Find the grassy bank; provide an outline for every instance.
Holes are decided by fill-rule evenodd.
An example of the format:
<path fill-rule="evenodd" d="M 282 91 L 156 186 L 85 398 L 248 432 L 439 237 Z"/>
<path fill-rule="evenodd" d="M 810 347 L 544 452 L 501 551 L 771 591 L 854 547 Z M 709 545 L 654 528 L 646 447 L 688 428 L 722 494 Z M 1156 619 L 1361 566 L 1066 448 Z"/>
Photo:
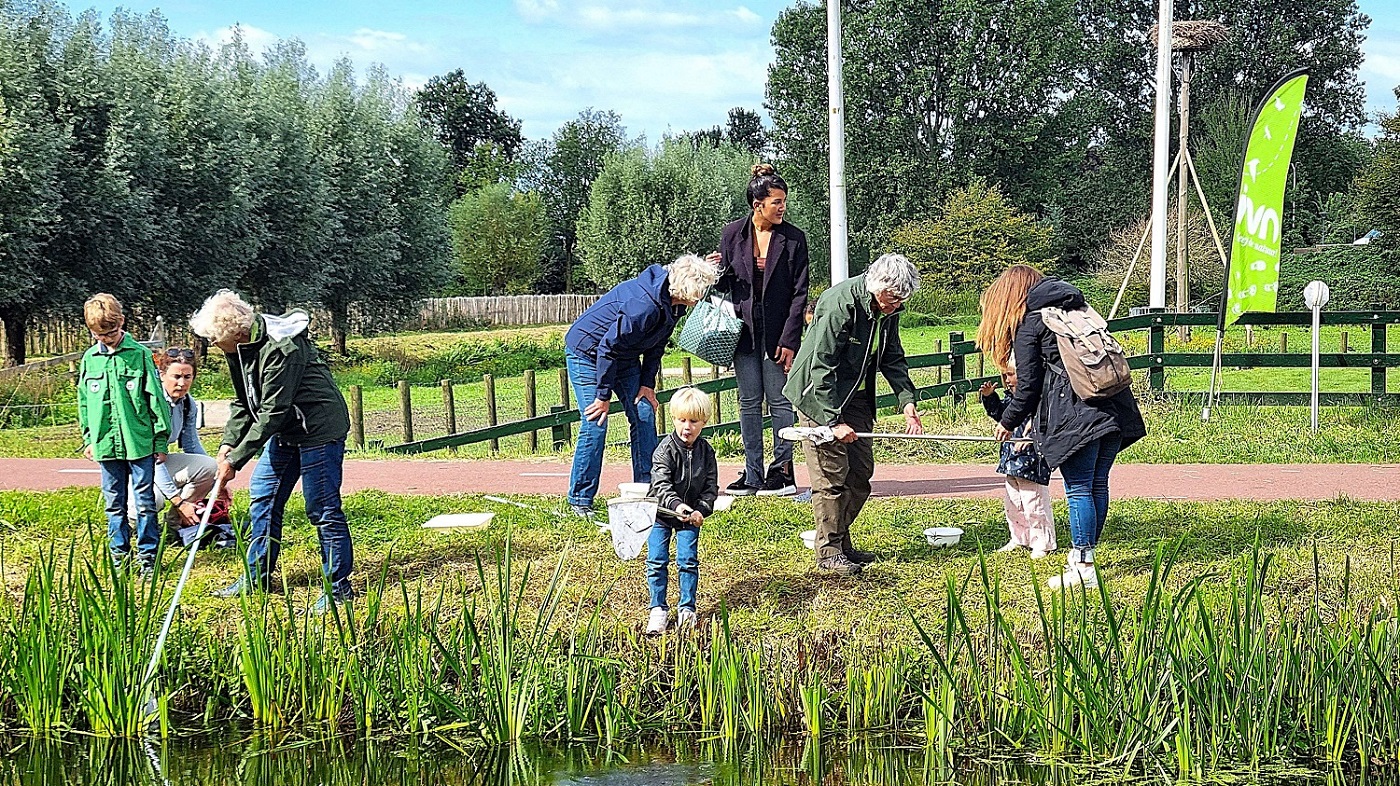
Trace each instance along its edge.
<path fill-rule="evenodd" d="M 363 493 L 348 498 L 362 597 L 350 616 L 317 620 L 300 614 L 315 593 L 318 559 L 310 527 L 293 511 L 279 592 L 252 600 L 217 600 L 208 591 L 237 575 L 237 555 L 220 551 L 201 558 L 161 673 L 163 718 L 171 729 L 220 728 L 231 720 L 306 734 L 332 729 L 391 736 L 427 733 L 475 746 L 530 739 L 619 741 L 685 729 L 730 739 L 875 732 L 894 735 L 948 755 L 1022 752 L 1188 775 L 1237 761 L 1250 765 L 1302 758 L 1382 767 L 1400 762 L 1400 651 L 1391 532 L 1400 506 L 1351 502 L 1195 505 L 1128 501 L 1115 504 L 1101 554 L 1105 583 L 1099 593 L 1063 596 L 1039 590 L 1058 563 L 982 553 L 1000 545 L 1006 536 L 995 501 L 878 500 L 857 526 L 858 543 L 888 556 L 857 581 L 817 575 L 796 534 L 810 525 L 810 510 L 793 502 L 747 499 L 707 524 L 702 534 L 701 630 L 695 637 L 648 640 L 638 635 L 646 612 L 642 562 L 619 563 L 591 524 L 551 513 L 557 500 L 522 498 L 525 508 L 468 497 L 419 498 Z M 95 492 L 0 493 L 6 592 L 0 604 L 0 720 L 7 728 L 132 734 L 139 673 L 173 578 L 152 586 L 106 570 Z M 437 512 L 497 511 L 490 529 L 473 533 L 423 531 L 417 524 Z M 920 538 L 925 525 L 964 522 L 969 535 L 953 550 L 933 551 Z"/>

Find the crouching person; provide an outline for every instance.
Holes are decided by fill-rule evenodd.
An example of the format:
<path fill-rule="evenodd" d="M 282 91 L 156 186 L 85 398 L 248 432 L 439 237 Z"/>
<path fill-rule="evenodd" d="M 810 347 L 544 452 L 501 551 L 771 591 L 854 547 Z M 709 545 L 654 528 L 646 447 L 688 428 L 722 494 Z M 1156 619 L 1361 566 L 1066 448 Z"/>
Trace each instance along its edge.
<path fill-rule="evenodd" d="M 670 402 L 674 431 L 659 444 L 653 455 L 650 496 L 658 501 L 658 517 L 648 540 L 647 573 L 651 609 L 646 633 L 654 636 L 665 632 L 669 619 L 669 610 L 666 602 L 671 544 L 674 539 L 679 588 L 678 631 L 694 628 L 699 571 L 698 562 L 698 535 L 704 519 L 711 514 L 718 494 L 718 470 L 715 452 L 707 441 L 700 436 L 712 413 L 709 397 L 693 387 L 678 390 Z"/>
<path fill-rule="evenodd" d="M 306 334 L 311 319 L 304 311 L 294 310 L 281 316 L 258 313 L 236 293 L 223 289 L 208 299 L 190 321 L 191 328 L 226 353 L 235 396 L 217 460 L 219 477 L 226 483 L 261 451 L 250 482 L 250 529 L 246 575 L 215 594 L 222 597 L 267 590 L 278 559 L 286 504 L 300 478 L 308 517 L 317 530 L 324 576 L 331 589 L 313 605 L 313 613 L 325 613 L 333 602 L 348 601 L 354 594 L 349 580 L 353 567 L 352 541 L 340 498 L 345 444 L 349 428 L 348 408 L 326 364 Z"/>

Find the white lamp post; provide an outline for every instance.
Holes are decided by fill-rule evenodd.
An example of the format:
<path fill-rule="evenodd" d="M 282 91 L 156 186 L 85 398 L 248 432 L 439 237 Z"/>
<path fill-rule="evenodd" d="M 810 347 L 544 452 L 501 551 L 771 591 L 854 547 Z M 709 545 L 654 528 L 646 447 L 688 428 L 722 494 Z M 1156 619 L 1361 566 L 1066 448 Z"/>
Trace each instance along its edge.
<path fill-rule="evenodd" d="M 1330 300 L 1330 290 L 1325 282 L 1314 280 L 1306 286 L 1303 293 L 1305 303 L 1312 311 L 1311 397 L 1311 429 L 1315 435 L 1318 429 L 1319 411 L 1320 323 L 1321 310 Z"/>

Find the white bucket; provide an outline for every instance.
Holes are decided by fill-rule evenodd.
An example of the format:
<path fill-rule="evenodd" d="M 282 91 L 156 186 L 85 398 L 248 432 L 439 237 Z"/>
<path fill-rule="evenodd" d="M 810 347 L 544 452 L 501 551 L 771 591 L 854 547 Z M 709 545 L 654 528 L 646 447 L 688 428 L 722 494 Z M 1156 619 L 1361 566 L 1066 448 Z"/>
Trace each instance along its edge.
<path fill-rule="evenodd" d="M 626 500 L 636 500 L 645 498 L 649 490 L 649 483 L 639 483 L 627 482 L 619 484 L 619 488 L 620 498 Z"/>
<path fill-rule="evenodd" d="M 932 527 L 924 531 L 928 544 L 933 547 L 940 548 L 952 546 L 958 544 L 964 531 L 957 527 Z"/>
<path fill-rule="evenodd" d="M 816 530 L 808 530 L 802 532 L 800 535 L 807 549 L 815 550 Z"/>

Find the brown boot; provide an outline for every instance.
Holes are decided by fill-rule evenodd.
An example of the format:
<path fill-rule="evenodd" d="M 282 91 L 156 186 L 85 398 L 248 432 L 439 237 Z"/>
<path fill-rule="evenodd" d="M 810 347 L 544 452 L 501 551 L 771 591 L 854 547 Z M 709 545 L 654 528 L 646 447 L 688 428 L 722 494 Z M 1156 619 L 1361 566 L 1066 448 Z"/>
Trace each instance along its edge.
<path fill-rule="evenodd" d="M 851 561 L 844 553 L 834 556 L 819 560 L 817 565 L 820 570 L 843 576 L 852 576 L 859 575 L 862 571 L 861 565 Z"/>

